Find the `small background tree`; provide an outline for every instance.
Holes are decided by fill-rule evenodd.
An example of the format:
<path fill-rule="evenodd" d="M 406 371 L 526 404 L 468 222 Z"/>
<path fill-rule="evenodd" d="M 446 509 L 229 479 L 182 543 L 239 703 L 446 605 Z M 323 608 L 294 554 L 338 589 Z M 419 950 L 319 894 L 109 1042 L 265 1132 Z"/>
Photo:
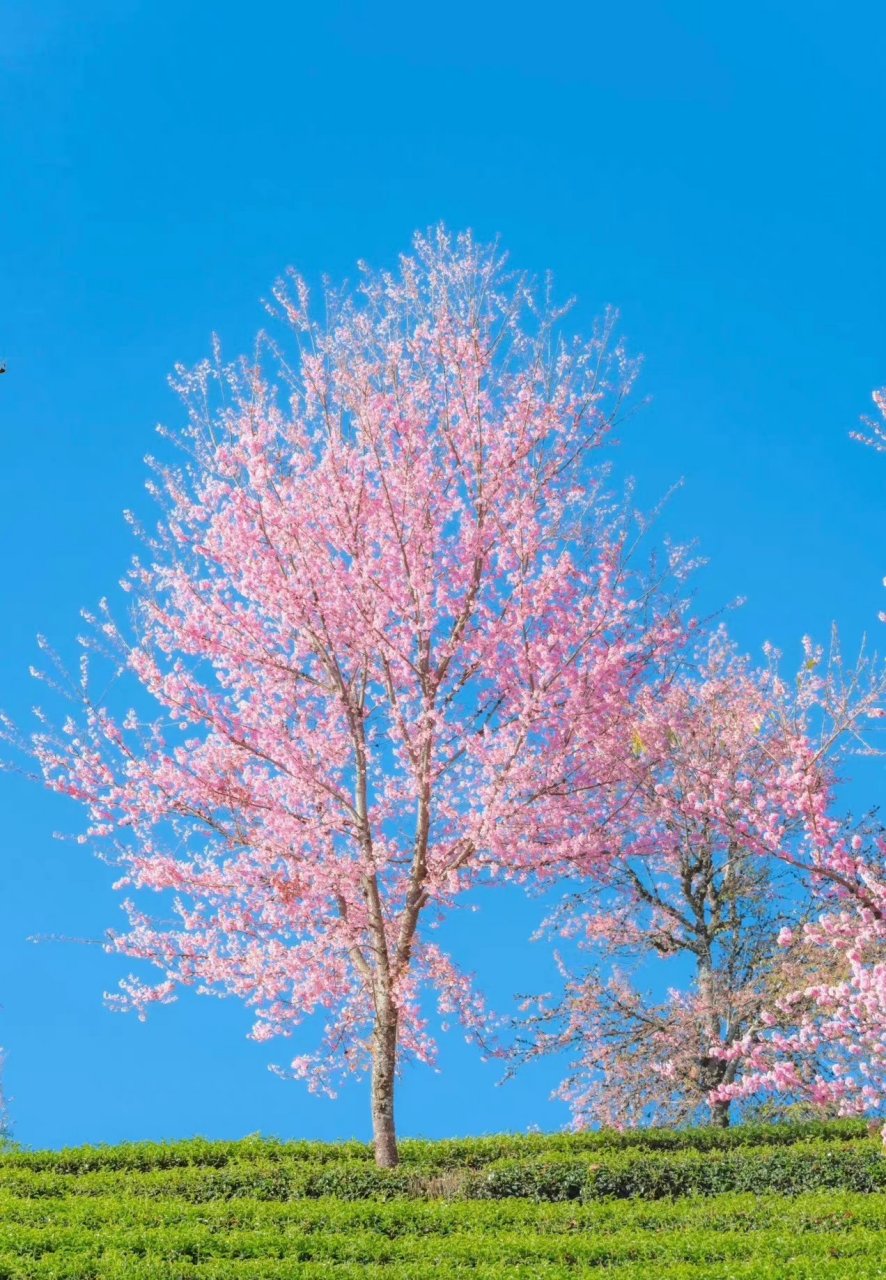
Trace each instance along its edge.
<path fill-rule="evenodd" d="M 555 913 L 548 926 L 555 936 L 575 939 L 593 958 L 588 969 L 575 974 L 562 963 L 566 993 L 535 1008 L 520 1039 L 518 1057 L 565 1050 L 574 1054 L 572 1071 L 559 1090 L 578 1125 L 710 1122 L 728 1125 L 732 1086 L 744 1069 L 742 1056 L 730 1050 L 757 1035 L 782 991 L 794 984 L 808 959 L 801 926 L 811 918 L 810 871 L 815 864 L 832 781 L 831 757 L 841 741 L 868 711 L 878 690 L 865 684 L 863 666 L 844 680 L 837 661 L 822 672 L 821 658 L 809 645 L 797 684 L 783 682 L 774 664 L 754 670 L 719 631 L 695 661 L 683 667 L 665 689 L 653 688 L 639 695 L 631 731 L 636 766 L 611 823 L 612 855 L 603 878 L 592 877 Z M 816 738 L 812 727 L 820 710 L 827 711 Z M 812 1070 L 816 1055 L 810 1044 L 806 1070 Z M 793 930 L 798 934 L 796 945 L 783 945 Z"/>
<path fill-rule="evenodd" d="M 730 1048 L 729 1061 L 738 1067 L 734 1080 L 724 1080 L 717 1093 L 722 1100 L 751 1099 L 771 1108 L 800 1101 L 838 1115 L 882 1114 L 886 1105 L 886 837 L 869 820 L 858 829 L 838 833 L 823 853 L 812 899 L 815 917 L 781 939 L 783 944 L 797 959 L 786 967 L 785 979 L 772 996 L 758 1027 Z"/>
<path fill-rule="evenodd" d="M 854 828 L 834 821 L 821 825 L 812 884 L 817 915 L 797 936 L 784 939 L 787 946 L 802 948 L 807 962 L 796 970 L 768 1011 L 764 1027 L 735 1045 L 730 1055 L 741 1064 L 741 1078 L 721 1088 L 721 1097 L 763 1099 L 763 1105 L 781 1105 L 795 1098 L 845 1114 L 868 1112 L 882 1114 L 886 1108 L 886 838 L 874 815 Z M 872 393 L 879 416 L 862 418 L 863 430 L 853 437 L 881 452 L 886 451 L 886 388 Z M 880 706 L 869 713 L 884 717 Z"/>

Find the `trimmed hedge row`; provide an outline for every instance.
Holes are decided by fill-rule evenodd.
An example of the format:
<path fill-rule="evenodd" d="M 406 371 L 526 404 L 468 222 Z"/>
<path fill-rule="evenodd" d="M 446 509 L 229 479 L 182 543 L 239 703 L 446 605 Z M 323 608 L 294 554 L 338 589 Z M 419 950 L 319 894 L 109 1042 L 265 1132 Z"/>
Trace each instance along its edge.
<path fill-rule="evenodd" d="M 798 1242 L 777 1226 L 750 1234 L 742 1231 L 682 1231 L 659 1235 L 633 1230 L 598 1237 L 590 1233 L 570 1237 L 506 1231 L 479 1239 L 468 1234 L 451 1236 L 445 1241 L 432 1237 L 406 1236 L 390 1239 L 373 1232 L 310 1233 L 235 1230 L 218 1234 L 195 1226 L 133 1232 L 110 1227 L 98 1238 L 86 1228 L 11 1229 L 0 1224 L 0 1258 L 28 1258 L 34 1261 L 56 1253 L 104 1258 L 107 1254 L 165 1261 L 169 1264 L 206 1262 L 212 1259 L 355 1263 L 369 1265 L 425 1262 L 449 1267 L 474 1266 L 477 1262 L 598 1267 L 652 1259 L 665 1262 L 744 1260 L 762 1254 L 798 1252 L 807 1257 L 883 1257 L 883 1232 L 860 1229 L 850 1235 L 823 1231 Z"/>
<path fill-rule="evenodd" d="M 118 1192 L 105 1199 L 17 1200 L 0 1192 L 0 1280 L 349 1280 L 425 1280 L 432 1274 L 481 1280 L 562 1280 L 604 1271 L 616 1280 L 782 1280 L 874 1280 L 886 1276 L 886 1195 L 821 1192 L 790 1197 L 746 1194 L 654 1201 L 534 1203 L 528 1200 L 433 1202 L 400 1199 L 386 1203 L 307 1200 L 278 1203 L 237 1200 L 207 1205 L 125 1198 L 118 1189 L 138 1176 L 116 1179 Z"/>
<path fill-rule="evenodd" d="M 882 1232 L 858 1231 L 848 1237 L 825 1233 L 799 1241 L 772 1229 L 758 1234 L 675 1232 L 657 1240 L 624 1234 L 621 1238 L 544 1241 L 542 1248 L 530 1237 L 495 1241 L 462 1239 L 383 1242 L 377 1237 L 266 1238 L 242 1233 L 210 1240 L 191 1233 L 145 1234 L 135 1240 L 113 1231 L 102 1238 L 48 1232 L 40 1241 L 21 1235 L 9 1250 L 0 1241 L 0 1276 L 5 1280 L 88 1280 L 159 1279 L 276 1280 L 385 1276 L 392 1280 L 425 1280 L 434 1272 L 498 1280 L 513 1277 L 546 1277 L 551 1280 L 592 1274 L 597 1268 L 625 1280 L 629 1277 L 736 1277 L 872 1277 L 884 1275 Z"/>
<path fill-rule="evenodd" d="M 214 1166 L 173 1167 L 141 1171 L 46 1172 L 12 1162 L 0 1161 L 0 1190 L 22 1198 L 114 1195 L 155 1198 L 176 1197 L 194 1204 L 241 1197 L 272 1201 L 334 1197 L 342 1201 L 383 1200 L 399 1197 L 430 1199 L 529 1199 L 540 1202 L 639 1198 L 648 1199 L 741 1191 L 798 1193 L 825 1188 L 865 1192 L 886 1190 L 886 1161 L 879 1141 L 870 1139 L 829 1142 L 821 1139 L 787 1145 L 728 1150 L 612 1151 L 565 1159 L 556 1156 L 497 1160 L 479 1168 L 416 1167 L 405 1164 L 392 1171 L 379 1170 L 361 1159 L 322 1163 L 254 1159 Z"/>
<path fill-rule="evenodd" d="M 823 1232 L 848 1234 L 864 1227 L 886 1232 L 886 1194 L 825 1191 L 788 1197 L 771 1194 L 725 1193 L 718 1196 L 642 1201 L 533 1202 L 525 1199 L 457 1201 L 434 1200 L 342 1201 L 331 1198 L 282 1202 L 238 1199 L 197 1204 L 175 1199 L 154 1200 L 124 1196 L 20 1199 L 0 1193 L 0 1223 L 30 1227 L 83 1227 L 103 1233 L 106 1226 L 137 1229 L 197 1225 L 218 1232 L 245 1230 L 332 1234 L 371 1231 L 384 1237 L 429 1236 L 444 1240 L 453 1235 L 494 1236 L 505 1230 L 568 1236 L 590 1232 L 599 1237 L 636 1229 L 652 1236 L 680 1229 L 757 1232 L 771 1228 L 775 1222 L 792 1236 Z"/>
<path fill-rule="evenodd" d="M 379 1264 L 277 1260 L 210 1260 L 198 1263 L 176 1262 L 174 1272 L 166 1260 L 121 1258 L 108 1253 L 98 1259 L 91 1255 L 80 1258 L 68 1256 L 19 1260 L 0 1257 L 0 1280 L 428 1280 L 429 1268 L 442 1277 L 466 1275 L 473 1280 L 575 1280 L 575 1276 L 592 1274 L 589 1270 L 569 1264 L 547 1266 L 534 1263 L 486 1263 L 482 1261 L 463 1267 L 426 1261 L 416 1264 Z M 791 1256 L 786 1264 L 781 1253 L 739 1260 L 667 1263 L 665 1273 L 657 1260 L 602 1266 L 606 1274 L 621 1280 L 689 1280 L 848 1280 L 884 1280 L 886 1268 L 878 1257 L 847 1259 L 838 1255 L 830 1258 Z"/>
<path fill-rule="evenodd" d="M 402 1165 L 421 1168 L 481 1168 L 500 1160 L 550 1156 L 577 1157 L 587 1154 L 640 1150 L 653 1152 L 678 1151 L 718 1152 L 763 1147 L 785 1147 L 818 1139 L 832 1143 L 854 1142 L 868 1134 L 868 1123 L 863 1120 L 848 1120 L 737 1126 L 732 1128 L 645 1129 L 542 1135 L 502 1135 L 479 1138 L 442 1140 L 405 1140 L 401 1145 Z M 209 1141 L 201 1138 L 169 1143 L 128 1143 L 111 1146 L 84 1146 L 53 1151 L 0 1151 L 0 1170 L 11 1167 L 66 1173 L 82 1173 L 101 1170 L 148 1170 L 186 1167 L 219 1168 L 251 1161 L 310 1164 L 373 1163 L 372 1146 L 362 1143 L 289 1142 L 253 1137 L 238 1141 Z"/>
<path fill-rule="evenodd" d="M 469 1195 L 496 1199 L 513 1196 L 542 1200 L 660 1199 L 696 1195 L 712 1196 L 728 1192 L 779 1193 L 793 1195 L 826 1188 L 860 1192 L 886 1191 L 886 1161 L 878 1144 L 860 1143 L 837 1148 L 825 1143 L 807 1143 L 788 1148 L 706 1153 L 696 1152 L 636 1153 L 593 1163 L 554 1161 L 533 1163 L 504 1162 L 489 1169 L 470 1186 Z"/>

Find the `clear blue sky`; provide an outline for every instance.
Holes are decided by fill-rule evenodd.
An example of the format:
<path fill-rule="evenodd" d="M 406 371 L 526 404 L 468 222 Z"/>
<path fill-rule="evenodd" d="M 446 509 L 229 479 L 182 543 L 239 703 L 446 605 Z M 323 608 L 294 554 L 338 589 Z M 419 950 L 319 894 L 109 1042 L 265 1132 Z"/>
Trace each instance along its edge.
<path fill-rule="evenodd" d="M 697 535 L 711 563 L 697 581 L 705 608 L 747 595 L 733 628 L 750 650 L 769 637 L 789 651 L 804 630 L 823 635 L 834 617 L 852 648 L 883 606 L 885 463 L 846 438 L 886 371 L 886 83 L 882 75 L 886 14 L 881 5 L 748 0 L 744 3 L 398 4 L 195 3 L 188 0 L 15 1 L 3 6 L 0 60 L 0 346 L 10 368 L 0 383 L 0 706 L 22 719 L 37 695 L 26 675 L 40 630 L 70 654 L 80 607 L 113 590 L 132 550 L 121 509 L 148 511 L 142 461 L 157 421 L 176 422 L 178 407 L 164 380 L 174 361 L 201 358 L 215 329 L 232 352 L 247 344 L 263 318 L 258 301 L 287 263 L 311 277 L 351 273 L 358 258 L 389 265 L 415 229 L 439 221 L 501 238 L 520 267 L 554 270 L 562 291 L 579 295 L 576 324 L 586 326 L 605 302 L 619 306 L 631 348 L 647 356 L 641 390 L 653 398 L 627 431 L 619 467 L 638 476 L 640 503 L 649 506 L 679 477 L 687 482 L 663 522 L 677 536 Z M 114 986 L 122 966 L 95 947 L 27 943 L 31 933 L 96 937 L 118 918 L 109 868 L 50 836 L 80 816 L 17 779 L 0 778 L 0 1034 L 18 1137 L 30 1144 L 257 1131 L 323 1137 L 367 1135 L 365 1085 L 324 1103 L 264 1069 L 291 1047 L 247 1042 L 248 1014 L 235 1004 L 189 998 L 141 1023 L 105 1012 L 100 993 Z M 399 1101 L 402 1131 L 434 1135 L 562 1125 L 565 1110 L 547 1101 L 553 1065 L 498 1090 L 497 1075 L 454 1037 L 444 1042 L 441 1074 L 409 1072 Z M 481 913 L 458 920 L 462 958 L 488 978 L 494 998 L 547 985 L 544 956 L 525 944 L 536 910 L 490 894 Z M 874 771 L 861 798 L 877 800 Z"/>

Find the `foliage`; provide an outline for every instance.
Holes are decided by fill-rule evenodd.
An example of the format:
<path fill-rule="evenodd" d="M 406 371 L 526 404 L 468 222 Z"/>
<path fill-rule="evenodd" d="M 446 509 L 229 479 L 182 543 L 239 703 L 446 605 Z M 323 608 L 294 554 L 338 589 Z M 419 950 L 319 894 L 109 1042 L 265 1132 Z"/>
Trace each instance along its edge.
<path fill-rule="evenodd" d="M 743 1124 L 732 1127 L 642 1128 L 626 1130 L 587 1130 L 575 1133 L 504 1135 L 442 1140 L 405 1139 L 401 1145 L 402 1164 L 423 1169 L 479 1168 L 498 1160 L 544 1157 L 577 1157 L 598 1152 L 647 1151 L 725 1151 L 786 1146 L 818 1141 L 836 1144 L 861 1140 L 868 1135 L 868 1124 L 859 1118 L 830 1121 L 815 1119 L 792 1123 Z M 19 1149 L 6 1155 L 0 1163 L 0 1172 L 15 1168 L 79 1175 L 103 1170 L 141 1172 L 178 1168 L 212 1169 L 255 1161 L 263 1163 L 311 1164 L 372 1162 L 373 1145 L 355 1141 L 336 1143 L 279 1140 L 253 1136 L 237 1141 L 215 1141 L 198 1138 L 174 1142 L 143 1142 L 35 1151 Z"/>
<path fill-rule="evenodd" d="M 152 1144 L 68 1151 L 12 1154 L 0 1160 L 0 1187 L 35 1197 L 103 1196 L 124 1185 L 129 1195 L 162 1198 L 173 1195 L 194 1202 L 246 1197 L 265 1201 L 331 1197 L 346 1201 L 398 1197 L 480 1199 L 530 1198 L 541 1201 L 720 1193 L 729 1190 L 797 1192 L 827 1185 L 856 1191 L 886 1188 L 886 1162 L 876 1141 L 855 1125 L 766 1126 L 720 1130 L 601 1133 L 559 1137 L 497 1138 L 456 1143 L 405 1143 L 401 1165 L 394 1171 L 375 1168 L 370 1146 L 266 1143 L 258 1140 L 229 1144 Z"/>
<path fill-rule="evenodd" d="M 399 1170 L 374 1169 L 371 1146 L 273 1142 L 141 1144 L 51 1152 L 22 1152 L 0 1159 L 0 1276 L 10 1280 L 168 1280 L 286 1280 L 374 1276 L 418 1280 L 434 1272 L 495 1280 L 572 1277 L 603 1267 L 625 1280 L 671 1277 L 783 1277 L 882 1276 L 886 1199 L 886 1161 L 858 1122 L 700 1130 L 488 1138 L 445 1143 L 405 1142 Z M 320 1194 L 336 1178 L 345 1195 Z"/>

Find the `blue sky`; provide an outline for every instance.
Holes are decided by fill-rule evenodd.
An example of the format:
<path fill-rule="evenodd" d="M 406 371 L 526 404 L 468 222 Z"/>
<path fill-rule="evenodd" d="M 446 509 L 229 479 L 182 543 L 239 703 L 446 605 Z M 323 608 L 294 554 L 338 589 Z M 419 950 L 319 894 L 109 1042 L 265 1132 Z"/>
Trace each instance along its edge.
<path fill-rule="evenodd" d="M 883 605 L 885 463 L 847 439 L 874 386 L 886 383 L 886 258 L 881 247 L 886 176 L 886 88 L 877 59 L 886 39 L 886 14 L 880 5 L 766 2 L 503 5 L 196 4 L 183 0 L 5 4 L 0 49 L 0 351 L 10 368 L 0 383 L 0 705 L 22 720 L 37 695 L 27 676 L 39 630 L 70 654 L 80 607 L 113 590 L 133 548 L 121 512 L 132 505 L 147 515 L 142 457 L 155 447 L 154 423 L 177 421 L 178 407 L 164 380 L 174 362 L 200 359 L 215 329 L 231 353 L 247 345 L 264 318 L 258 302 L 288 263 L 310 277 L 352 275 L 357 258 L 387 266 L 418 228 L 439 221 L 501 238 L 519 267 L 553 270 L 562 293 L 579 295 L 574 324 L 585 328 L 605 303 L 618 305 L 631 350 L 646 355 L 640 391 L 652 399 L 626 429 L 618 468 L 637 477 L 639 504 L 650 507 L 675 480 L 686 481 L 662 522 L 677 537 L 696 536 L 710 562 L 696 583 L 704 609 L 747 596 L 732 629 L 753 652 L 768 637 L 791 654 L 803 631 L 822 636 L 835 618 L 851 650 Z M 109 869 L 51 834 L 76 825 L 79 815 L 16 778 L 0 778 L 0 1034 L 18 1137 L 30 1145 L 188 1135 L 366 1136 L 365 1086 L 324 1103 L 264 1069 L 290 1048 L 247 1042 L 248 1014 L 234 1004 L 189 998 L 141 1023 L 106 1013 L 100 998 L 122 972 L 98 947 L 26 942 L 33 933 L 95 938 L 118 918 Z M 506 1086 L 454 1037 L 444 1042 L 440 1074 L 409 1072 L 399 1098 L 402 1131 L 435 1135 L 562 1125 L 565 1109 L 546 1100 L 557 1071 L 551 1063 Z M 482 912 L 459 919 L 462 953 L 498 999 L 546 984 L 545 955 L 525 943 L 537 912 L 517 897 L 488 897 Z M 875 802 L 883 771 L 867 767 L 853 803 Z"/>

